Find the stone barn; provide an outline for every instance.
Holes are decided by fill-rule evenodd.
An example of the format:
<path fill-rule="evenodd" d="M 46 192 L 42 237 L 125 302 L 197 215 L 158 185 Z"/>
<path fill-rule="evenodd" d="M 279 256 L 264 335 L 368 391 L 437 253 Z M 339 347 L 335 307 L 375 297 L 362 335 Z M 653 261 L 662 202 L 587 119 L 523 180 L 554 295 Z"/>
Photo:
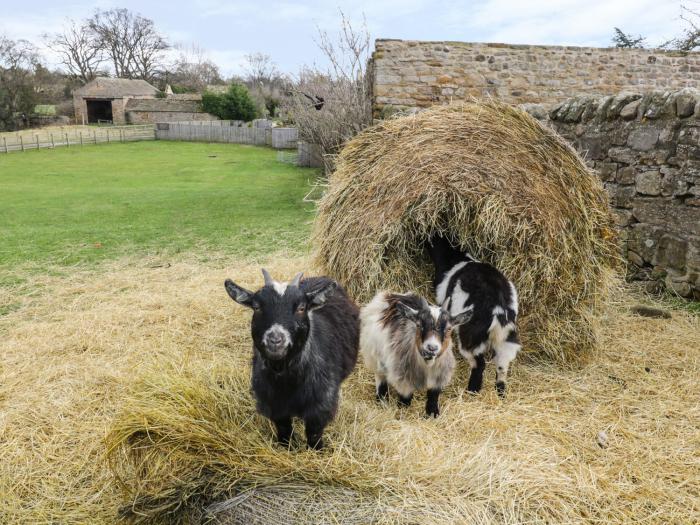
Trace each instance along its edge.
<path fill-rule="evenodd" d="M 174 94 L 169 90 L 164 94 L 144 80 L 99 77 L 73 92 L 76 123 L 87 124 L 103 122 L 110 122 L 114 124 L 146 124 L 150 123 L 201 120 L 216 120 L 218 118 L 201 110 L 201 94 Z"/>
<path fill-rule="evenodd" d="M 126 124 L 125 108 L 129 100 L 150 99 L 155 99 L 160 90 L 143 80 L 98 77 L 85 85 L 75 90 L 73 94 L 76 123 L 81 124 L 86 124 L 104 122 L 111 122 L 115 124 Z"/>

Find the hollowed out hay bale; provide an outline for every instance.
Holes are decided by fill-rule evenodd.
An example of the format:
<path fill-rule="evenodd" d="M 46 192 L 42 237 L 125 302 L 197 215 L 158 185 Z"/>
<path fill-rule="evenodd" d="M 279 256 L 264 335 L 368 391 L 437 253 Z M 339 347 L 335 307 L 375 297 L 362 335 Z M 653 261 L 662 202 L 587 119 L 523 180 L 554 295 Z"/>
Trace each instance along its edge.
<path fill-rule="evenodd" d="M 432 271 L 424 251 L 424 241 L 435 233 L 443 233 L 464 249 L 501 269 L 519 288 L 522 315 L 520 323 L 526 348 L 542 350 L 553 356 L 566 357 L 595 345 L 595 314 L 607 292 L 617 252 L 612 218 L 603 187 L 574 151 L 561 138 L 521 110 L 493 101 L 435 107 L 415 115 L 383 121 L 354 138 L 342 151 L 317 215 L 314 234 L 316 262 L 329 274 L 339 279 L 358 300 L 367 301 L 378 289 L 415 290 L 430 294 Z"/>

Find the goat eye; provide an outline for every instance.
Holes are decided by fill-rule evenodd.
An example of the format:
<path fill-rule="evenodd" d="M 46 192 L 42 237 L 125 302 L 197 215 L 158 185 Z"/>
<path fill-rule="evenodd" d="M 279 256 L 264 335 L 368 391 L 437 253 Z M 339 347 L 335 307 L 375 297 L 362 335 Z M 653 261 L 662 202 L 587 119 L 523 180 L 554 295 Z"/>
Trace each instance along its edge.
<path fill-rule="evenodd" d="M 255 302 L 252 306 L 252 308 L 254 311 L 255 312 L 259 312 L 261 311 L 261 307 L 260 304 L 256 303 Z"/>
<path fill-rule="evenodd" d="M 296 307 L 296 313 L 298 313 L 300 314 L 305 312 L 306 310 L 306 306 L 303 302 Z"/>

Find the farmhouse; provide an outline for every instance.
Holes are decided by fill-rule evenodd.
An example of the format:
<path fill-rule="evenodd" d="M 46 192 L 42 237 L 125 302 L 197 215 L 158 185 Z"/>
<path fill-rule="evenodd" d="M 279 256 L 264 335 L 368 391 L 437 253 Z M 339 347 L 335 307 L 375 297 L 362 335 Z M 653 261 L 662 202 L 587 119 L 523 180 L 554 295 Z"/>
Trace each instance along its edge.
<path fill-rule="evenodd" d="M 144 80 L 99 77 L 73 92 L 75 116 L 76 122 L 84 124 L 106 122 L 117 124 L 143 124 L 148 123 L 199 120 L 216 120 L 216 117 L 201 110 L 201 95 L 195 94 L 175 95 L 168 92 L 163 99 L 159 90 Z"/>

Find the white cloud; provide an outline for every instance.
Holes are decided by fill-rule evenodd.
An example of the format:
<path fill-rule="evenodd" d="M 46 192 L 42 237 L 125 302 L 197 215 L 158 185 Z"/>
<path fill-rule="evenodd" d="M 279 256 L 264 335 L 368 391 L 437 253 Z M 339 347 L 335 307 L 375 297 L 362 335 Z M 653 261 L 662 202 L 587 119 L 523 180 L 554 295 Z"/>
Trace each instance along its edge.
<path fill-rule="evenodd" d="M 224 77 L 235 75 L 244 74 L 245 55 L 249 52 L 240 50 L 208 50 L 207 53 L 211 58 L 213 62 L 219 66 L 221 72 Z"/>
<path fill-rule="evenodd" d="M 614 26 L 635 34 L 640 33 L 647 36 L 650 44 L 657 44 L 670 34 L 677 32 L 678 25 L 677 16 L 678 5 L 675 0 L 562 0 L 555 2 L 544 0 L 532 0 L 525 2 L 514 0 L 488 0 L 475 5 L 470 9 L 455 4 L 443 18 L 447 27 L 453 30 L 458 27 L 466 27 L 472 32 L 477 32 L 491 41 L 514 43 L 574 45 L 609 45 Z"/>

